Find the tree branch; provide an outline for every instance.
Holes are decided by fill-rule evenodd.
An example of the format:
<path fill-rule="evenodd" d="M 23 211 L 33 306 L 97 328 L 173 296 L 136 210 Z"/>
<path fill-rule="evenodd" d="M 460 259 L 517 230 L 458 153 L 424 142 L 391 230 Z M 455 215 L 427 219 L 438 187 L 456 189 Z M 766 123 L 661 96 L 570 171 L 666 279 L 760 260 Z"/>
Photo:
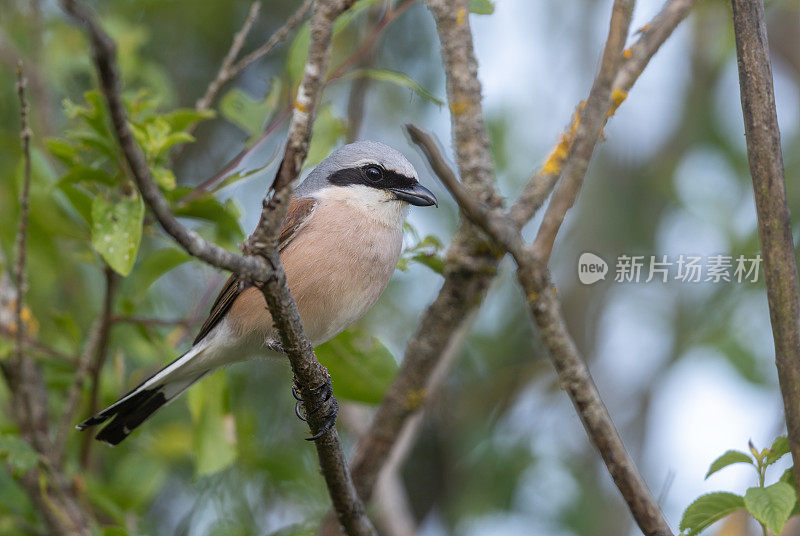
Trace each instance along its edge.
<path fill-rule="evenodd" d="M 512 254 L 518 266 L 518 278 L 523 289 L 533 318 L 559 376 L 561 386 L 568 394 L 592 442 L 598 450 L 608 470 L 641 530 L 645 535 L 664 536 L 672 534 L 655 500 L 626 450 L 584 361 L 571 338 L 560 310 L 555 288 L 550 283 L 545 261 L 538 256 L 533 246 L 526 246 L 515 222 L 502 213 L 492 212 L 472 201 L 443 160 L 431 136 L 412 126 L 412 140 L 419 143 L 442 182 L 451 193 L 466 217 L 479 226 Z"/>
<path fill-rule="evenodd" d="M 750 170 L 753 183 L 766 286 L 776 357 L 776 364 L 784 403 L 789 442 L 794 462 L 795 483 L 800 486 L 800 296 L 798 292 L 798 278 L 792 234 L 789 208 L 787 203 L 780 135 L 777 117 L 763 5 L 760 0 L 732 0 L 733 18 L 741 93 L 741 98 Z"/>
<path fill-rule="evenodd" d="M 363 499 L 368 500 L 377 475 L 393 446 L 406 419 L 413 414 L 425 398 L 427 381 L 442 352 L 457 329 L 480 303 L 496 271 L 501 253 L 466 221 L 456 235 L 445 257 L 445 281 L 436 299 L 423 314 L 417 330 L 410 340 L 403 362 L 396 378 L 380 406 L 368 432 L 359 440 L 352 464 L 354 480 Z M 491 161 L 487 152 L 475 149 L 476 145 L 488 146 L 484 140 L 467 144 L 461 142 L 477 132 L 477 140 L 487 139 L 480 117 L 480 89 L 465 4 L 449 8 L 444 3 L 430 1 L 429 6 L 436 16 L 448 84 L 448 92 L 458 164 L 467 196 L 489 211 L 500 207 L 492 188 Z M 661 13 L 650 22 L 618 75 L 617 82 L 629 89 L 642 69 L 679 22 L 684 18 L 696 0 L 668 0 Z M 519 228 L 528 221 L 549 193 L 560 173 L 552 175 L 550 184 L 542 187 L 541 172 L 532 179 L 508 216 Z M 559 172 L 567 153 L 565 149 L 559 160 Z M 473 164 L 479 161 L 485 162 L 482 166 Z M 551 171 L 545 166 L 543 172 Z M 476 185 L 480 193 L 476 196 Z"/>
<path fill-rule="evenodd" d="M 463 222 L 445 256 L 444 284 L 436 299 L 423 314 L 417 330 L 410 340 L 400 369 L 377 411 L 368 431 L 358 442 L 352 464 L 353 477 L 362 499 L 369 500 L 377 477 L 400 433 L 407 418 L 417 410 L 425 399 L 430 376 L 453 335 L 480 303 L 497 268 L 499 253 L 472 224 Z M 448 97 L 450 102 L 454 141 L 461 175 L 473 196 L 489 207 L 500 207 L 500 201 L 492 187 L 494 181 L 488 139 L 484 125 L 481 104 L 481 91 L 468 16 L 469 10 L 467 1 L 448 2 L 444 0 L 430 0 L 426 3 L 436 19 L 447 80 Z"/>
<path fill-rule="evenodd" d="M 533 245 L 537 256 L 548 261 L 556 236 L 567 211 L 574 203 L 580 189 L 596 143 L 601 133 L 612 96 L 612 86 L 622 59 L 622 54 L 626 41 L 635 0 L 615 0 L 611 18 L 609 33 L 604 50 L 600 69 L 585 104 L 576 113 L 577 130 L 575 140 L 568 149 L 568 156 L 565 161 L 560 180 L 547 209 Z"/>
<path fill-rule="evenodd" d="M 27 289 L 26 268 L 28 227 L 29 219 L 31 175 L 31 164 L 30 141 L 32 133 L 28 125 L 28 118 L 30 110 L 26 97 L 27 80 L 24 75 L 22 60 L 17 63 L 17 82 L 16 86 L 20 107 L 21 128 L 20 133 L 24 163 L 22 191 L 20 197 L 20 213 L 16 241 L 17 256 L 14 274 L 16 285 L 15 316 L 16 325 L 15 340 L 15 351 L 16 359 L 21 361 L 25 358 L 23 347 L 26 330 L 26 323 L 23 317 L 23 311 Z"/>
<path fill-rule="evenodd" d="M 214 266 L 232 271 L 249 280 L 261 288 L 295 376 L 302 398 L 309 404 L 324 402 L 320 386 L 330 381 L 327 372 L 317 361 L 310 343 L 303 331 L 296 305 L 289 292 L 276 247 L 276 239 L 291 193 L 291 184 L 298 176 L 307 151 L 315 109 L 322 87 L 329 53 L 333 22 L 354 0 L 330 0 L 317 2 L 311 24 L 311 42 L 303 78 L 298 91 L 285 153 L 272 188 L 273 196 L 265 198 L 259 225 L 245 245 L 246 256 L 236 255 L 205 241 L 195 233 L 184 228 L 174 217 L 167 202 L 154 182 L 140 149 L 136 144 L 128 127 L 126 113 L 119 96 L 119 77 L 115 61 L 115 45 L 95 21 L 91 14 L 73 0 L 61 0 L 65 11 L 86 28 L 90 38 L 95 65 L 99 75 L 101 89 L 107 101 L 115 134 L 141 194 L 163 228 L 190 254 Z M 375 531 L 365 513 L 350 476 L 338 435 L 333 427 L 315 441 L 322 472 L 341 523 L 349 535 L 374 535 Z M 320 428 L 326 412 L 322 410 L 307 415 L 312 432 Z M 336 404 L 335 398 L 331 397 L 327 404 Z"/>

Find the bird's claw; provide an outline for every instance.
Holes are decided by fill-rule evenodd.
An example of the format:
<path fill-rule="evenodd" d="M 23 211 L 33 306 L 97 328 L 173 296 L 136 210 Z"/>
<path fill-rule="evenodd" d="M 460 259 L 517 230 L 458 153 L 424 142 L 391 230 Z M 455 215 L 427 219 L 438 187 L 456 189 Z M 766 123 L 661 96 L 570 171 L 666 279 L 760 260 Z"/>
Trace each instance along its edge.
<path fill-rule="evenodd" d="M 328 409 L 323 418 L 321 426 L 318 428 L 312 437 L 305 439 L 309 441 L 314 441 L 320 437 L 334 426 L 338 415 L 338 403 L 333 396 L 333 391 L 329 380 L 311 390 L 315 393 L 321 393 L 319 400 L 314 408 L 309 411 L 305 411 L 305 415 L 303 414 L 305 409 L 305 403 L 295 382 L 292 386 L 292 395 L 296 399 L 295 412 L 298 418 L 304 422 L 308 422 L 308 416 L 313 415 L 326 405 L 329 405 Z M 332 405 L 326 403 L 332 399 Z"/>
<path fill-rule="evenodd" d="M 338 414 L 338 410 L 339 408 L 338 403 L 334 397 L 329 410 L 325 415 L 324 420 L 321 425 L 313 436 L 305 439 L 308 441 L 315 441 L 321 437 L 332 428 L 334 427 Z"/>

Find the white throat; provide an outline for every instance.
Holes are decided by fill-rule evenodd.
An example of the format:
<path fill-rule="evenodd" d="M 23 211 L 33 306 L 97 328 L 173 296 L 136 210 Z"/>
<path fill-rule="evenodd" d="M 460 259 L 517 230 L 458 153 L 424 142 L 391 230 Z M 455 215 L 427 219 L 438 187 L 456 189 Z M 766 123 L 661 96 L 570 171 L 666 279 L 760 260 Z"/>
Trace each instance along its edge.
<path fill-rule="evenodd" d="M 387 191 L 362 185 L 348 185 L 346 186 L 329 186 L 314 192 L 313 197 L 320 200 L 334 200 L 344 202 L 349 205 L 360 214 L 391 228 L 401 229 L 407 213 L 408 203 L 396 200 L 392 193 Z"/>

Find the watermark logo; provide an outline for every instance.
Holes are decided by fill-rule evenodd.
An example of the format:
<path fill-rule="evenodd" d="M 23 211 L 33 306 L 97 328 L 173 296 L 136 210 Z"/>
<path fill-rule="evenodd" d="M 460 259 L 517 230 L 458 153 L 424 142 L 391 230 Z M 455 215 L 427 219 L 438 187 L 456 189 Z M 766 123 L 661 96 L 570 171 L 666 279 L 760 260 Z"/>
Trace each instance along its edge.
<path fill-rule="evenodd" d="M 609 269 L 607 264 L 604 259 L 590 252 L 585 252 L 580 255 L 578 263 L 578 277 L 581 283 L 585 285 L 590 285 L 596 283 L 597 281 L 604 280 Z"/>
<path fill-rule="evenodd" d="M 695 256 L 683 254 L 671 257 L 667 255 L 652 256 L 622 254 L 616 258 L 614 281 L 618 283 L 634 283 L 655 281 L 665 283 L 671 280 L 686 283 L 696 283 L 745 282 L 754 283 L 759 280 L 761 260 L 760 253 L 750 257 L 743 255 L 735 257 L 728 255 Z M 580 256 L 578 262 L 578 276 L 581 283 L 589 285 L 605 279 L 608 272 L 608 265 L 601 257 L 585 251 Z"/>

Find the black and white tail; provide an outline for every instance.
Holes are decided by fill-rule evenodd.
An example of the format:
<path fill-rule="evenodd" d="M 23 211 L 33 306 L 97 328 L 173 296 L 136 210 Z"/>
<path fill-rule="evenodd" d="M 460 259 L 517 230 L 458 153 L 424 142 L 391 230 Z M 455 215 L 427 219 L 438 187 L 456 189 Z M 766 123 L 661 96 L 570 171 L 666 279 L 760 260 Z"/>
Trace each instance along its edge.
<path fill-rule="evenodd" d="M 162 407 L 172 400 L 211 370 L 198 370 L 196 363 L 190 364 L 203 350 L 206 345 L 201 342 L 107 408 L 77 425 L 77 429 L 83 430 L 102 423 L 114 417 L 98 434 L 95 438 L 116 446 L 137 427 Z"/>

